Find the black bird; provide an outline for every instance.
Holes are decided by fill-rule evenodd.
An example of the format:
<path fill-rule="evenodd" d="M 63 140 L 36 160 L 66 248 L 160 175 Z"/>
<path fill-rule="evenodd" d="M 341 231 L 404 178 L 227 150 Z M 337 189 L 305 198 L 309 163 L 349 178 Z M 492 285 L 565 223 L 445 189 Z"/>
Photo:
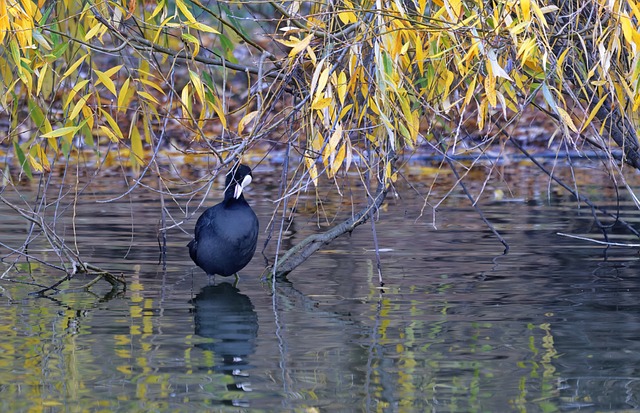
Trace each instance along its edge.
<path fill-rule="evenodd" d="M 196 223 L 194 238 L 188 245 L 190 256 L 195 263 L 209 275 L 229 276 L 235 274 L 247 265 L 253 257 L 256 247 L 259 228 L 259 223 L 256 215 L 243 196 L 243 189 L 251 183 L 252 177 L 251 169 L 243 164 L 234 167 L 227 173 L 225 185 L 224 200 L 203 212 Z"/>

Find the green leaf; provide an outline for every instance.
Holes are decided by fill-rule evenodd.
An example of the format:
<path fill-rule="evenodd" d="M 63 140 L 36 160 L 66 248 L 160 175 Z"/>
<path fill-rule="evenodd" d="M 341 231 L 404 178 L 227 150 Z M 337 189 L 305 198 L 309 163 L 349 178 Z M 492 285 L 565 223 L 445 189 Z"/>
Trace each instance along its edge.
<path fill-rule="evenodd" d="M 25 172 L 29 179 L 33 178 L 30 166 L 22 149 L 18 144 L 17 141 L 14 141 L 14 149 L 18 158 L 20 165 L 21 169 Z"/>

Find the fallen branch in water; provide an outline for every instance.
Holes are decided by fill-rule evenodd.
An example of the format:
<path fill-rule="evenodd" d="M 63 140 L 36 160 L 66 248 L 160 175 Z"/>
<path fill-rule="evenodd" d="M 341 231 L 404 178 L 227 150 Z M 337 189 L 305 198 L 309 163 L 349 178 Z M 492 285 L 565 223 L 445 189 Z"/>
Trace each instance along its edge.
<path fill-rule="evenodd" d="M 357 213 L 340 224 L 323 233 L 311 235 L 287 251 L 279 261 L 276 268 L 271 272 L 277 277 L 283 277 L 292 271 L 303 262 L 324 245 L 328 244 L 338 237 L 346 233 L 351 232 L 358 226 L 366 222 L 370 218 L 372 210 L 374 212 L 381 206 L 385 199 L 389 188 L 389 183 L 380 182 L 371 202 Z"/>
<path fill-rule="evenodd" d="M 614 242 L 602 241 L 587 237 L 574 235 L 563 233 L 558 232 L 557 235 L 579 240 L 586 241 L 602 245 L 611 246 L 625 247 L 632 248 L 636 248 L 640 247 L 640 244 L 634 244 L 622 243 Z"/>

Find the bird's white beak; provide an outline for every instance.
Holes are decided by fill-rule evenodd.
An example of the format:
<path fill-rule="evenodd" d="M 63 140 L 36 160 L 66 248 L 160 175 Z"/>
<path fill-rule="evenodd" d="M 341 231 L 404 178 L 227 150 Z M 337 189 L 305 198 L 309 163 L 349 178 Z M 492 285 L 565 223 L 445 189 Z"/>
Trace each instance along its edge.
<path fill-rule="evenodd" d="M 243 189 L 247 187 L 252 182 L 252 178 L 250 175 L 246 175 L 241 183 L 236 185 L 234 193 L 234 198 L 237 199 L 242 195 Z"/>

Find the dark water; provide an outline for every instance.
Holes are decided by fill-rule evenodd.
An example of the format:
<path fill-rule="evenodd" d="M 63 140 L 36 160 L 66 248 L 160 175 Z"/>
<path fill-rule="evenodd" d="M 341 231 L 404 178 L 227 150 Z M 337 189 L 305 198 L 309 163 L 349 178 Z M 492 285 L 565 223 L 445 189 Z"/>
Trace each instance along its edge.
<path fill-rule="evenodd" d="M 242 273 L 237 287 L 219 276 L 214 286 L 190 261 L 185 246 L 190 236 L 176 229 L 169 230 L 166 271 L 159 264 L 157 233 L 160 216 L 157 195 L 140 191 L 108 205 L 93 202 L 123 192 L 116 182 L 77 204 L 75 230 L 70 225 L 71 209 L 58 220 L 58 231 L 71 241 L 75 231 L 78 248 L 92 263 L 124 274 L 128 281 L 127 292 L 111 293 L 109 284 L 100 282 L 90 292 L 69 292 L 40 299 L 27 295 L 38 288 L 17 281 L 49 284 L 61 274 L 40 265 L 32 265 L 33 279 L 20 264 L 21 273 L 7 272 L 0 283 L 0 411 L 28 412 L 125 411 L 191 412 L 198 411 L 309 411 L 472 412 L 629 411 L 640 409 L 640 266 L 637 249 L 609 248 L 556 235 L 560 232 L 601 238 L 593 224 L 592 212 L 549 186 L 544 177 L 532 177 L 515 190 L 514 199 L 492 200 L 490 188 L 481 208 L 512 246 L 508 255 L 458 191 L 437 209 L 435 231 L 429 204 L 420 218 L 424 200 L 405 190 L 399 198 L 390 197 L 376 224 L 386 289 L 379 288 L 369 223 L 329 245 L 283 281 L 272 284 L 261 281 L 265 261 L 259 254 Z M 1 207 L 0 241 L 17 248 L 24 241 L 28 226 Z M 259 183 L 248 196 L 265 229 L 278 190 Z M 312 231 L 316 218 L 304 210 L 304 199 L 284 244 L 285 248 Z M 613 208 L 612 192 L 585 181 L 583 191 Z M 623 201 L 624 217 L 637 225 L 638 215 L 632 204 Z M 346 214 L 352 206 L 326 200 L 324 208 Z M 635 242 L 622 231 L 614 228 L 614 241 Z M 173 218 L 183 219 L 178 205 L 168 205 Z M 53 260 L 53 253 L 34 251 Z M 195 219 L 183 226 L 191 232 Z M 0 262 L 2 274 L 9 268 Z M 266 254 L 273 256 L 273 243 Z"/>

